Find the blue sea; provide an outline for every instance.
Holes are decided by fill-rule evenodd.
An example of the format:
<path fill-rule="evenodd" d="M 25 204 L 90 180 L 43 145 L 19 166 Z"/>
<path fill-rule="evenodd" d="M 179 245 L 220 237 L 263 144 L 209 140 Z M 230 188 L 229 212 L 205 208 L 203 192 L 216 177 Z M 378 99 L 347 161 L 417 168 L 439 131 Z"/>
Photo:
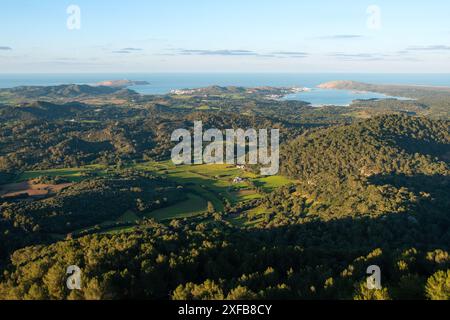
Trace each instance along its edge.
<path fill-rule="evenodd" d="M 341 106 L 348 106 L 355 100 L 380 99 L 385 99 L 389 98 L 401 100 L 412 100 L 404 97 L 389 96 L 384 94 L 369 92 L 359 92 L 348 90 L 334 90 L 326 89 L 312 88 L 310 90 L 294 94 L 287 95 L 284 99 L 287 100 L 299 100 L 309 102 L 313 106 L 324 106 L 328 105 Z"/>
<path fill-rule="evenodd" d="M 142 73 L 116 74 L 0 74 L 0 88 L 7 88 L 19 86 L 45 86 L 65 84 L 93 84 L 107 80 L 118 80 L 123 79 L 148 81 L 150 85 L 140 86 L 134 86 L 129 88 L 143 94 L 165 94 L 175 89 L 198 88 L 212 85 L 253 87 L 262 86 L 289 86 L 313 88 L 313 90 L 289 96 L 288 99 L 293 99 L 306 101 L 316 105 L 348 105 L 355 99 L 369 99 L 386 98 L 387 96 L 374 93 L 360 93 L 343 90 L 329 90 L 315 89 L 316 86 L 322 83 L 335 80 L 350 80 L 378 84 L 407 84 L 437 86 L 450 86 L 450 74 L 341 74 L 337 73 L 325 74 L 279 74 L 275 73 L 259 74 L 209 73 L 160 73 L 146 74 Z"/>

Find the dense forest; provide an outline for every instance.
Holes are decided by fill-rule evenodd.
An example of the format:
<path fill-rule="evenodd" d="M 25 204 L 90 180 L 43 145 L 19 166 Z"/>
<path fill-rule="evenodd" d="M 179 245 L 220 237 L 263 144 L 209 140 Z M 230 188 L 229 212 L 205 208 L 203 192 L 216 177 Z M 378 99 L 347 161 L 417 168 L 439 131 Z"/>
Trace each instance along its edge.
<path fill-rule="evenodd" d="M 450 299 L 450 120 L 437 100 L 450 102 L 450 93 L 416 92 L 416 101 L 385 100 L 375 101 L 356 101 L 349 107 L 313 107 L 304 102 L 267 98 L 288 92 L 286 88 L 265 88 L 213 87 L 159 96 L 141 96 L 128 89 L 78 86 L 68 86 L 7 89 L 0 92 L 0 193 L 0 299 L 390 299 Z M 224 167 L 212 174 L 212 185 L 207 185 L 208 172 L 179 171 L 164 164 L 173 145 L 169 135 L 176 128 L 192 128 L 193 121 L 202 121 L 205 128 L 279 128 L 281 140 L 280 180 L 289 178 L 288 182 L 268 188 L 254 166 L 243 169 L 245 187 L 232 183 L 236 168 Z M 82 290 L 69 290 L 66 286 L 66 267 L 77 264 L 82 270 Z M 382 272 L 382 289 L 370 290 L 366 287 L 367 268 L 377 264 Z M 173 209 L 177 203 L 185 210 L 199 197 L 203 206 L 194 216 Z M 372 90 L 407 95 L 407 88 L 377 88 Z M 251 197 L 238 198 L 235 194 L 247 194 L 251 190 Z"/>

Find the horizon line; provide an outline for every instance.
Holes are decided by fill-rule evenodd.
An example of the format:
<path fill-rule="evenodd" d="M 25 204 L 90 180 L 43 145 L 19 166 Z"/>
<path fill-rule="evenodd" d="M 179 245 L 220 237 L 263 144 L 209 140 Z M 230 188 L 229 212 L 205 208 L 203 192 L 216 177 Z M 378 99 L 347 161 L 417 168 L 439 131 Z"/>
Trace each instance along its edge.
<path fill-rule="evenodd" d="M 238 74 L 242 75 L 265 74 L 275 74 L 298 75 L 323 74 L 362 74 L 385 75 L 450 75 L 450 72 L 285 72 L 279 71 L 268 72 L 270 71 L 262 72 L 246 72 L 224 71 L 184 71 L 150 72 L 128 72 L 124 71 L 118 72 L 110 71 L 112 72 L 10 72 L 4 73 L 0 72 L 0 75 L 72 75 L 70 74 L 79 75 L 98 75 L 131 74 L 141 75 L 156 74 Z"/>

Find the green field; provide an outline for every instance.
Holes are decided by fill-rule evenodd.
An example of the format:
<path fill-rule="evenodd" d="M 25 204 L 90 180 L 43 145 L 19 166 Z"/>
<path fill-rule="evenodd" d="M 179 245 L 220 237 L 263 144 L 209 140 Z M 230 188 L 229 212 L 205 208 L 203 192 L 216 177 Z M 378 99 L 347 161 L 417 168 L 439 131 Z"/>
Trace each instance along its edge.
<path fill-rule="evenodd" d="M 134 211 L 128 210 L 122 216 L 117 219 L 117 222 L 134 222 L 141 219 L 133 212 Z"/>
<path fill-rule="evenodd" d="M 279 176 L 262 177 L 238 168 L 234 165 L 221 164 L 187 165 L 176 166 L 170 161 L 163 162 L 148 162 L 128 165 L 127 169 L 139 170 L 166 177 L 177 184 L 184 187 L 188 198 L 170 206 L 145 213 L 144 217 L 154 219 L 158 221 L 169 221 L 176 218 L 192 217 L 206 212 L 208 203 L 211 202 L 217 212 L 223 211 L 226 202 L 233 204 L 259 198 L 263 196 L 254 189 L 250 182 L 261 188 L 265 192 L 270 192 L 277 188 L 295 182 L 285 177 Z M 29 180 L 42 176 L 59 176 L 75 182 L 88 178 L 89 174 L 97 176 L 108 176 L 108 167 L 100 165 L 91 165 L 86 167 L 35 171 L 28 171 L 21 174 L 16 180 L 21 181 Z M 129 210 L 116 220 L 109 220 L 99 225 L 100 229 L 109 232 L 113 230 L 127 230 L 131 227 L 115 227 L 114 224 L 121 223 L 134 223 L 141 219 L 133 211 Z M 237 177 L 244 178 L 243 182 L 233 183 L 233 179 Z M 240 225 L 239 217 L 234 217 L 231 222 Z M 92 226 L 84 230 L 93 230 Z"/>
<path fill-rule="evenodd" d="M 230 187 L 241 188 L 247 187 L 246 183 L 233 184 L 234 177 L 253 178 L 253 174 L 247 173 L 239 169 L 232 165 L 205 165 L 186 165 L 176 166 L 169 162 L 160 162 L 156 163 L 137 164 L 134 168 L 165 175 L 177 183 L 185 185 L 196 193 L 202 196 L 205 194 L 207 201 L 211 201 L 217 210 L 222 211 L 223 199 L 227 199 L 230 203 L 248 200 L 248 195 L 241 197 L 234 192 L 230 191 Z M 255 198 L 257 196 L 254 190 Z"/>
<path fill-rule="evenodd" d="M 168 220 L 174 218 L 193 216 L 205 212 L 208 200 L 213 204 L 216 211 L 222 211 L 224 207 L 224 201 L 226 200 L 233 204 L 259 198 L 263 196 L 253 189 L 247 181 L 252 181 L 265 192 L 271 192 L 277 188 L 296 182 L 285 177 L 277 176 L 260 177 L 254 174 L 240 169 L 233 165 L 220 164 L 188 165 L 175 166 L 170 162 L 148 162 L 150 163 L 139 164 L 134 167 L 138 169 L 162 174 L 184 187 L 198 197 L 195 202 L 192 198 L 186 203 L 182 202 L 171 207 L 157 210 L 149 215 L 157 220 Z M 239 183 L 233 183 L 234 177 L 240 177 L 246 180 Z M 199 198 L 203 199 L 203 208 L 199 207 Z"/>
<path fill-rule="evenodd" d="M 179 218 L 185 218 L 195 216 L 201 214 L 205 212 L 207 207 L 207 201 L 203 198 L 197 195 L 190 193 L 187 195 L 188 199 L 171 206 L 155 210 L 149 213 L 145 214 L 145 218 L 152 218 L 158 221 L 162 221 L 174 219 Z"/>
<path fill-rule="evenodd" d="M 272 192 L 273 191 L 277 188 L 281 187 L 285 185 L 293 183 L 294 181 L 283 176 L 268 176 L 266 177 L 258 178 L 254 179 L 255 182 L 262 187 L 264 191 L 268 192 Z"/>
<path fill-rule="evenodd" d="M 84 167 L 76 168 L 72 168 L 52 169 L 48 170 L 28 171 L 24 172 L 17 177 L 16 182 L 26 181 L 29 180 L 44 176 L 55 177 L 59 176 L 67 179 L 73 182 L 78 182 L 86 178 L 86 174 L 90 173 L 94 173 L 101 176 L 105 174 L 104 172 L 108 167 L 101 165 L 90 165 Z"/>
<path fill-rule="evenodd" d="M 250 219 L 251 220 L 246 219 L 243 215 L 235 216 L 231 216 L 227 218 L 228 221 L 237 226 L 242 227 L 249 227 L 255 224 L 257 224 L 263 221 L 265 217 L 266 209 L 263 205 L 258 207 L 254 208 L 247 211 L 245 213 Z"/>

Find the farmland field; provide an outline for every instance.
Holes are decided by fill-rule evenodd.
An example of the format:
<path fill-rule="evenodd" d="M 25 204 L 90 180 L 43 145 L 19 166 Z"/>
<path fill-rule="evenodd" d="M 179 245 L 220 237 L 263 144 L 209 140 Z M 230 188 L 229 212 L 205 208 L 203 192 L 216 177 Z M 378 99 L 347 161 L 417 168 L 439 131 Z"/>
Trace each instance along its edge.
<path fill-rule="evenodd" d="M 141 216 L 130 210 L 118 219 L 105 221 L 96 228 L 112 230 L 111 227 L 117 232 L 121 230 L 129 230 L 129 226 L 116 226 L 116 224 L 125 224 L 134 223 L 144 218 L 151 218 L 162 222 L 166 222 L 176 218 L 191 217 L 201 215 L 207 211 L 208 203 L 212 204 L 216 212 L 222 212 L 226 203 L 233 204 L 261 198 L 265 192 L 270 192 L 277 188 L 295 181 L 279 176 L 261 177 L 232 165 L 222 164 L 206 165 L 184 165 L 176 166 L 170 161 L 162 162 L 146 162 L 127 165 L 125 168 L 163 176 L 183 187 L 187 193 L 187 199 L 181 199 L 175 204 L 145 213 Z M 79 182 L 92 176 L 101 176 L 106 177 L 111 173 L 117 172 L 114 168 L 102 165 L 91 165 L 82 167 L 34 171 L 25 171 L 14 180 L 23 182 L 43 176 L 64 178 L 72 182 Z M 243 180 L 236 183 L 232 181 L 238 176 Z M 260 191 L 255 190 L 254 186 L 261 187 Z M 80 231 L 89 231 L 93 228 L 86 228 Z M 230 221 L 239 223 L 237 218 Z"/>
<path fill-rule="evenodd" d="M 190 193 L 187 195 L 188 199 L 171 206 L 153 211 L 145 215 L 146 218 L 152 218 L 158 221 L 162 221 L 169 220 L 177 218 L 183 218 L 195 216 L 202 213 L 206 211 L 207 203 L 205 199 L 199 196 Z"/>

